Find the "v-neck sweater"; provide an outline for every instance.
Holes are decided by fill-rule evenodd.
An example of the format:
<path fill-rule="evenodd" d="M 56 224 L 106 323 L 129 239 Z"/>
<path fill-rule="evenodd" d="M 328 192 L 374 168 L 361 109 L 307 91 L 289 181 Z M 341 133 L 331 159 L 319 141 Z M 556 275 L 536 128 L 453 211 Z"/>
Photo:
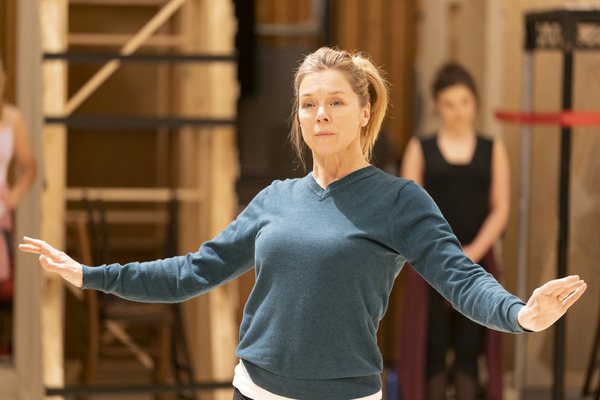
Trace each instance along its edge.
<path fill-rule="evenodd" d="M 258 194 L 238 217 L 214 239 L 203 244 L 197 252 L 159 261 L 83 268 L 83 288 L 100 290 L 133 300 L 149 302 L 180 302 L 202 294 L 239 276 L 254 267 L 257 279 L 245 306 L 236 353 L 257 385 L 273 393 L 296 399 L 349 399 L 367 396 L 381 390 L 382 357 L 377 345 L 376 330 L 386 310 L 394 281 L 405 262 L 409 262 L 426 280 L 466 316 L 492 329 L 516 333 L 524 331 L 517 322 L 517 313 L 525 303 L 509 293 L 488 273 L 465 256 L 457 239 L 430 196 L 414 182 L 390 175 L 370 165 L 321 188 L 310 173 L 302 178 L 274 182 Z"/>

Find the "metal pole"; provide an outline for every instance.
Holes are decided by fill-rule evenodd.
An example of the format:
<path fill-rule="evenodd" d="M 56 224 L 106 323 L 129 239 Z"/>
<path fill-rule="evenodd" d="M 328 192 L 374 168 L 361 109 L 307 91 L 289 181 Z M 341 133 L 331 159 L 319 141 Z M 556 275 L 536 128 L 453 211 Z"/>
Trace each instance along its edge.
<path fill-rule="evenodd" d="M 557 271 L 557 279 L 567 275 L 568 238 L 569 210 L 569 180 L 571 148 L 571 127 L 563 127 L 561 130 L 561 155 L 559 201 L 559 225 Z M 556 324 L 555 332 L 554 355 L 554 363 L 553 400 L 560 400 L 564 399 L 565 342 L 566 340 L 566 332 L 565 327 L 566 317 L 562 317 Z M 572 109 L 572 86 L 573 54 L 570 49 L 566 49 L 564 54 L 563 77 L 563 90 L 562 107 L 563 111 Z"/>
<path fill-rule="evenodd" d="M 527 284 L 528 276 L 528 248 L 529 218 L 531 146 L 531 125 L 524 123 L 521 127 L 521 143 L 520 174 L 518 209 L 519 218 L 518 233 L 517 283 L 517 296 L 526 300 L 528 296 Z M 531 112 L 533 101 L 533 55 L 531 50 L 525 50 L 522 68 L 522 110 L 526 113 Z M 517 335 L 515 346 L 515 370 L 514 385 L 519 397 L 522 398 L 526 379 L 526 335 Z"/>

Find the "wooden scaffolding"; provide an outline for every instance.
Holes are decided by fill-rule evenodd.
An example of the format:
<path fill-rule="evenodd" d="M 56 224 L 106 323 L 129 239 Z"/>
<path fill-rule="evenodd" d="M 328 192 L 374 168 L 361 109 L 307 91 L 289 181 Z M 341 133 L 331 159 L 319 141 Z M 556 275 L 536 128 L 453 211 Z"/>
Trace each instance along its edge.
<path fill-rule="evenodd" d="M 234 49 L 236 24 L 233 1 L 171 0 L 41 0 L 20 3 L 20 13 L 30 19 L 39 16 L 41 41 L 25 57 L 44 59 L 38 66 L 42 75 L 40 108 L 35 110 L 35 101 L 30 95 L 32 110 L 24 110 L 31 120 L 40 122 L 42 146 L 37 145 L 43 178 L 36 191 L 41 194 L 41 203 L 22 207 L 34 210 L 41 207 L 41 221 L 31 213 L 22 227 L 38 225 L 40 237 L 60 249 L 68 249 L 67 223 L 81 217 L 74 205 L 84 197 L 122 204 L 164 204 L 175 196 L 180 202 L 178 253 L 195 252 L 203 241 L 215 236 L 236 216 L 237 204 L 234 185 L 238 174 L 235 121 L 238 90 Z M 41 327 L 35 328 L 35 318 L 18 314 L 16 325 L 35 329 L 41 345 L 39 359 L 32 353 L 17 357 L 18 392 L 22 398 L 34 399 L 45 395 L 45 388 L 61 388 L 64 384 L 63 353 L 65 294 L 63 282 L 55 274 L 43 274 L 35 265 L 37 260 L 20 256 L 19 263 L 31 265 L 30 278 L 23 275 L 18 286 L 24 286 L 23 279 L 38 279 L 42 294 L 32 296 L 26 289 L 18 292 L 22 309 L 37 309 L 24 302 L 39 302 Z M 196 380 L 230 380 L 236 363 L 234 351 L 237 340 L 237 288 L 234 282 L 182 305 L 182 310 L 186 321 L 192 359 L 203 361 L 196 366 Z M 140 147 L 155 150 L 148 157 L 154 165 L 145 167 L 157 177 L 139 183 L 99 184 L 93 181 L 93 171 L 87 185 L 70 173 L 67 167 L 79 169 L 81 159 L 95 165 L 94 154 L 82 154 L 87 150 L 99 151 L 109 143 L 117 157 L 103 159 L 102 163 L 117 169 L 124 176 L 137 170 L 125 163 L 120 168 L 113 165 L 123 162 L 118 156 L 121 143 L 115 133 L 132 129 L 144 131 L 148 139 L 137 139 Z M 125 96 L 145 97 L 144 90 L 149 89 L 158 101 L 142 115 L 103 114 L 85 114 L 93 108 L 94 96 L 106 96 L 110 90 L 103 90 L 117 76 L 124 65 L 134 67 L 152 64 L 156 80 L 147 81 L 143 87 L 122 87 L 123 92 L 135 92 Z M 91 31 L 74 31 L 84 25 L 79 20 L 85 7 L 127 12 L 134 21 L 145 19 L 137 31 L 115 32 L 99 29 L 92 19 L 87 24 Z M 122 224 L 153 218 L 157 214 L 150 212 L 140 216 L 126 206 L 126 212 L 111 211 L 108 220 Z M 93 64 L 92 73 L 79 85 L 71 67 L 83 58 L 84 62 Z M 92 130 L 96 143 L 86 147 L 69 139 L 85 129 Z M 43 372 L 30 378 L 24 376 L 26 370 L 42 364 Z M 17 352 L 38 340 L 33 336 L 16 344 Z M 144 247 L 144 241 L 132 240 L 125 245 Z M 27 233 L 32 236 L 36 230 L 32 228 Z M 70 181 L 80 183 L 74 188 Z"/>

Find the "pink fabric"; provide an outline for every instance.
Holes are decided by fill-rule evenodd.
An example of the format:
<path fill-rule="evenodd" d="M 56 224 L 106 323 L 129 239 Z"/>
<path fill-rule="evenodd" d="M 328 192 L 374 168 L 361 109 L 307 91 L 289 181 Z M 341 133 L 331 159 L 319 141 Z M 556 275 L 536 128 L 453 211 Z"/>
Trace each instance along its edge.
<path fill-rule="evenodd" d="M 0 123 L 0 192 L 4 190 L 7 180 L 8 169 L 13 156 L 14 148 L 14 141 L 11 123 L 13 112 L 10 106 L 4 104 L 4 109 L 0 111 L 1 122 Z M 0 232 L 2 235 L 0 238 L 0 282 L 7 280 L 11 274 L 9 253 L 3 231 L 7 230 L 12 232 L 12 220 L 10 210 L 5 206 L 0 197 Z"/>
<path fill-rule="evenodd" d="M 428 284 L 411 266 L 405 265 L 406 275 L 404 293 L 402 300 L 402 326 L 398 328 L 399 343 L 397 347 L 396 366 L 398 373 L 398 390 L 403 400 L 425 400 L 425 375 L 428 305 Z M 486 362 L 489 378 L 486 389 L 486 400 L 502 400 L 503 385 L 502 378 L 503 373 L 501 343 L 501 332 L 486 329 L 485 350 Z M 484 258 L 488 272 L 497 277 L 498 273 L 492 250 Z"/>
<path fill-rule="evenodd" d="M 0 232 L 2 232 L 2 236 L 0 238 L 0 282 L 7 280 L 11 277 L 11 267 L 10 269 L 11 261 L 10 259 L 8 245 L 4 236 L 4 231 L 8 231 L 12 232 L 12 221 L 10 213 L 5 213 L 4 216 L 0 217 Z"/>

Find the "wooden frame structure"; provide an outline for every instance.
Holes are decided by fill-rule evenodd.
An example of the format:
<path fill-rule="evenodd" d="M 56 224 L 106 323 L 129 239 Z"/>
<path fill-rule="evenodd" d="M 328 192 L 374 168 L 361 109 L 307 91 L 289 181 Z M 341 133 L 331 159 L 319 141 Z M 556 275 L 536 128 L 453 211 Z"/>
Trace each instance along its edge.
<path fill-rule="evenodd" d="M 67 96 L 68 61 L 57 59 L 40 61 L 42 53 L 66 53 L 70 45 L 90 45 L 123 44 L 119 56 L 131 55 L 142 46 L 174 48 L 187 53 L 233 54 L 236 24 L 233 1 L 210 2 L 195 0 L 33 0 L 18 3 L 20 51 L 18 55 L 19 83 L 19 104 L 28 121 L 41 167 L 41 177 L 20 210 L 18 235 L 39 236 L 59 248 L 66 248 L 67 200 L 79 197 L 86 188 L 68 188 L 66 178 L 67 142 L 68 129 L 65 124 L 43 123 L 51 118 L 71 116 L 122 64 L 119 60 L 109 61 L 71 97 Z M 214 236 L 235 217 L 237 206 L 234 184 L 238 173 L 234 124 L 188 125 L 178 130 L 178 195 L 185 203 L 182 207 L 180 252 L 195 251 L 202 241 Z M 42 399 L 47 387 L 62 387 L 64 383 L 63 349 L 64 285 L 57 276 L 42 273 L 34 258 L 19 255 L 17 262 L 29 266 L 17 279 L 16 324 L 17 333 L 15 371 L 17 377 L 15 391 L 18 399 Z M 237 340 L 237 288 L 235 281 L 183 306 L 190 337 L 194 338 L 191 359 L 202 360 L 195 378 L 206 380 L 231 379 L 236 361 L 234 351 Z M 235 121 L 238 90 L 235 63 L 208 65 L 193 69 L 186 65 L 180 66 L 172 87 L 168 88 L 176 99 L 179 115 L 199 115 Z M 155 6 L 161 8 L 136 35 L 69 34 L 69 4 L 121 6 Z M 161 202 L 174 191 L 158 188 L 129 190 L 125 188 L 96 188 L 95 197 Z M 169 19 L 180 27 L 180 34 L 154 34 Z"/>

